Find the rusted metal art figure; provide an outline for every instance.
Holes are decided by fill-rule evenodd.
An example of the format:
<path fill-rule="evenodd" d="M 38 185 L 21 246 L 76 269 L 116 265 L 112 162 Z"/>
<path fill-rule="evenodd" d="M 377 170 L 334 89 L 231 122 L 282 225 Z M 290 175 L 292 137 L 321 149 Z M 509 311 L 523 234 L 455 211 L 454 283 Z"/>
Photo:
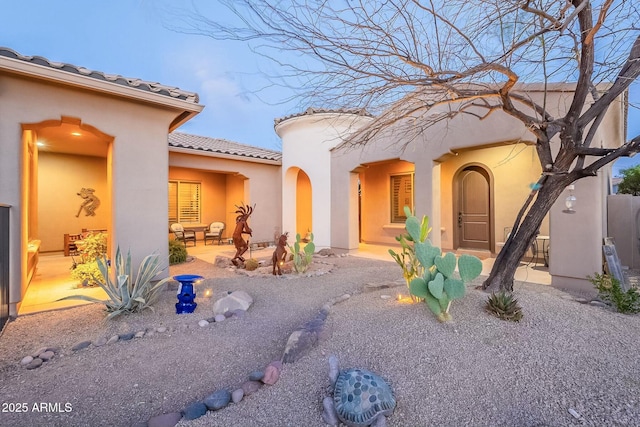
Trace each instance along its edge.
<path fill-rule="evenodd" d="M 233 234 L 232 233 L 233 242 L 236 248 L 236 253 L 233 259 L 231 260 L 233 264 L 237 266 L 241 263 L 244 263 L 245 260 L 242 256 L 247 250 L 249 246 L 247 241 L 244 240 L 242 234 L 247 234 L 252 237 L 252 231 L 247 222 L 255 207 L 255 205 L 252 207 L 248 205 L 244 206 L 236 206 L 237 210 L 234 212 L 238 214 L 236 218 L 236 225 Z"/>
<path fill-rule="evenodd" d="M 276 266 L 278 271 L 277 275 L 282 275 L 281 267 L 286 260 L 287 250 L 286 251 L 287 243 L 288 232 L 280 236 L 277 242 L 276 248 L 272 255 L 273 269 L 272 273 L 276 276 Z"/>

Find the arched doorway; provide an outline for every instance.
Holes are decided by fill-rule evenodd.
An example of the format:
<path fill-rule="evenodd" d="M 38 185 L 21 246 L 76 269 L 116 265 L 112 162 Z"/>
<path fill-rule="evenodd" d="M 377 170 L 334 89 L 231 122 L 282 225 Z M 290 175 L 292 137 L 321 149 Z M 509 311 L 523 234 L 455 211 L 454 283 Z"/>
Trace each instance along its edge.
<path fill-rule="evenodd" d="M 493 224 L 493 208 L 492 177 L 488 169 L 478 164 L 465 165 L 454 174 L 453 185 L 454 193 L 453 201 L 454 205 L 453 209 L 454 215 L 454 235 L 455 249 L 470 249 L 494 251 Z"/>
<path fill-rule="evenodd" d="M 301 169 L 297 173 L 296 188 L 296 233 L 299 233 L 303 239 L 308 238 L 308 234 L 313 231 L 312 214 L 312 189 L 311 182 L 307 174 Z"/>

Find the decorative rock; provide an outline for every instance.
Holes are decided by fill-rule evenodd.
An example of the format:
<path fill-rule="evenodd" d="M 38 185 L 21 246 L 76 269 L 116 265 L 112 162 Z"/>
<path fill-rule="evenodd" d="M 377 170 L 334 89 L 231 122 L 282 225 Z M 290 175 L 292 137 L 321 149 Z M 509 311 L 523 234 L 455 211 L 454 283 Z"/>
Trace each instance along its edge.
<path fill-rule="evenodd" d="M 120 340 L 127 341 L 133 339 L 133 338 L 135 334 L 132 331 L 131 333 L 121 334 L 119 336 Z"/>
<path fill-rule="evenodd" d="M 337 426 L 339 422 L 335 409 L 335 406 L 331 397 L 328 396 L 323 399 L 323 406 L 324 410 L 322 414 L 322 417 L 326 424 L 333 426 Z"/>
<path fill-rule="evenodd" d="M 93 342 L 93 345 L 96 347 L 100 347 L 108 343 L 107 339 L 105 337 L 101 337 Z"/>
<path fill-rule="evenodd" d="M 26 369 L 30 370 L 35 369 L 41 366 L 43 362 L 42 359 L 38 358 L 34 358 L 30 363 L 26 365 Z"/>
<path fill-rule="evenodd" d="M 34 358 L 38 357 L 38 355 L 48 350 L 48 348 L 47 347 L 44 347 L 40 348 L 30 355 Z"/>
<path fill-rule="evenodd" d="M 221 322 L 225 320 L 227 318 L 222 314 L 219 314 L 214 317 L 215 322 Z"/>
<path fill-rule="evenodd" d="M 154 335 L 155 335 L 155 328 L 149 328 L 146 330 L 145 337 L 150 337 Z"/>
<path fill-rule="evenodd" d="M 205 397 L 204 403 L 209 410 L 215 411 L 223 408 L 228 405 L 231 400 L 231 394 L 227 389 L 223 389 L 215 392 L 206 398 Z"/>
<path fill-rule="evenodd" d="M 163 326 L 159 327 L 157 327 L 156 330 L 157 332 L 162 333 L 166 332 L 167 330 L 167 328 Z"/>
<path fill-rule="evenodd" d="M 245 381 L 241 386 L 245 396 L 248 396 L 258 391 L 262 384 L 261 382 L 257 381 Z"/>
<path fill-rule="evenodd" d="M 218 255 L 215 259 L 214 264 L 216 267 L 223 268 L 227 268 L 232 266 L 231 259 L 231 258 L 223 256 Z"/>
<path fill-rule="evenodd" d="M 279 371 L 280 369 L 281 371 L 283 364 L 280 360 L 277 360 L 272 362 L 268 365 L 276 367 Z"/>
<path fill-rule="evenodd" d="M 273 385 L 278 381 L 280 373 L 280 369 L 279 369 L 271 364 L 265 368 L 264 378 L 261 381 L 265 384 L 269 385 Z"/>
<path fill-rule="evenodd" d="M 45 351 L 39 355 L 39 358 L 43 360 L 44 361 L 48 361 L 54 357 L 54 353 L 51 351 Z"/>
<path fill-rule="evenodd" d="M 213 311 L 214 315 L 222 314 L 228 311 L 232 311 L 238 309 L 246 311 L 253 303 L 253 299 L 250 295 L 243 291 L 235 291 L 230 294 L 220 299 L 214 303 Z"/>
<path fill-rule="evenodd" d="M 150 418 L 148 422 L 148 427 L 173 427 L 179 422 L 182 417 L 181 413 L 177 412 L 173 412 L 175 413 L 170 413 L 164 414 Z"/>
<path fill-rule="evenodd" d="M 31 356 L 26 356 L 21 360 L 21 364 L 23 365 L 27 365 L 33 361 L 35 359 Z"/>
<path fill-rule="evenodd" d="M 595 300 L 593 300 L 589 302 L 589 306 L 590 305 L 598 307 L 607 308 L 610 307 L 605 303 L 601 301 Z"/>
<path fill-rule="evenodd" d="M 82 342 L 81 342 L 72 347 L 72 351 L 78 351 L 85 348 L 89 347 L 91 345 L 91 341 L 84 341 Z"/>
<path fill-rule="evenodd" d="M 391 295 L 383 294 L 382 296 L 381 294 L 381 299 L 391 299 L 392 297 Z"/>
<path fill-rule="evenodd" d="M 243 319 L 246 314 L 247 313 L 243 310 L 237 309 L 231 312 L 233 318 Z"/>
<path fill-rule="evenodd" d="M 139 331 L 134 334 L 135 339 L 136 338 L 140 338 L 144 337 L 145 333 L 144 329 L 143 331 Z"/>
<path fill-rule="evenodd" d="M 183 414 L 184 419 L 189 420 L 193 420 L 199 418 L 204 415 L 205 415 L 207 411 L 207 407 L 204 403 L 200 402 L 196 402 L 184 409 Z"/>
<path fill-rule="evenodd" d="M 307 354 L 310 349 L 314 347 L 322 336 L 323 332 L 324 323 L 328 313 L 326 310 L 321 310 L 316 316 L 316 317 L 302 326 L 291 334 L 286 344 L 282 360 L 285 363 L 292 363 L 300 359 L 303 355 Z"/>
<path fill-rule="evenodd" d="M 244 392 L 242 388 L 235 390 L 232 394 L 232 402 L 234 403 L 238 403 L 242 400 L 244 396 Z"/>
<path fill-rule="evenodd" d="M 261 381 L 264 376 L 264 372 L 262 371 L 257 370 L 250 373 L 249 378 L 250 381 Z"/>
<path fill-rule="evenodd" d="M 203 319 L 198 322 L 198 325 L 201 327 L 205 327 L 209 325 L 209 322 L 208 321 Z"/>
<path fill-rule="evenodd" d="M 232 317 L 233 313 L 234 312 L 228 311 L 222 314 L 226 317 L 224 318 L 228 318 Z"/>
<path fill-rule="evenodd" d="M 215 323 L 216 319 L 215 321 L 215 317 L 211 317 L 207 319 L 206 318 L 207 322 L 211 323 Z"/>
<path fill-rule="evenodd" d="M 117 335 L 113 335 L 107 340 L 107 344 L 112 344 L 118 341 L 119 340 L 119 336 Z"/>

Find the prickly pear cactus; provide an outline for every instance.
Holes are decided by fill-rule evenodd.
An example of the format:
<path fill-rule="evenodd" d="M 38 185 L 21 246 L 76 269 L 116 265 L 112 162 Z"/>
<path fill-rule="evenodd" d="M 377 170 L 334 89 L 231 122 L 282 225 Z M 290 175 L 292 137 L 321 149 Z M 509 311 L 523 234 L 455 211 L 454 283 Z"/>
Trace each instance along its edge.
<path fill-rule="evenodd" d="M 412 296 L 423 299 L 429 308 L 437 317 L 441 321 L 447 321 L 451 319 L 449 311 L 452 300 L 464 298 L 467 283 L 479 276 L 482 270 L 482 263 L 477 257 L 465 254 L 457 258 L 453 252 L 442 255 L 441 249 L 435 246 L 426 238 L 430 230 L 427 225 L 429 220 L 425 216 L 420 222 L 405 206 L 406 220 L 405 225 L 408 235 L 397 238 L 403 247 L 402 257 L 391 250 L 389 251 L 394 258 L 403 268 L 404 276 L 408 283 L 410 292 Z M 410 259 L 415 265 L 409 264 L 412 269 L 406 268 L 406 258 Z M 409 246 L 405 241 L 413 242 L 412 248 L 404 249 Z M 456 267 L 460 278 L 456 277 Z"/>

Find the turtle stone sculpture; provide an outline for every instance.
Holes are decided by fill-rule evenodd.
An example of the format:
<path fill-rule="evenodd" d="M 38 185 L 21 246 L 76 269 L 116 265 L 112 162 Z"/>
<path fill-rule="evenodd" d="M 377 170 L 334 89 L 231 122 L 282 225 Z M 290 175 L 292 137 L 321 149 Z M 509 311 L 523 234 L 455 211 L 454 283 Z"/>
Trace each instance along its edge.
<path fill-rule="evenodd" d="M 338 420 L 350 427 L 386 427 L 386 416 L 393 414 L 396 404 L 392 389 L 384 379 L 368 370 L 355 368 L 339 371 L 338 360 L 335 356 L 329 356 L 329 375 L 332 385 L 333 397 L 326 396 L 323 402 L 323 418 L 326 423 L 334 426 L 338 425 Z"/>

